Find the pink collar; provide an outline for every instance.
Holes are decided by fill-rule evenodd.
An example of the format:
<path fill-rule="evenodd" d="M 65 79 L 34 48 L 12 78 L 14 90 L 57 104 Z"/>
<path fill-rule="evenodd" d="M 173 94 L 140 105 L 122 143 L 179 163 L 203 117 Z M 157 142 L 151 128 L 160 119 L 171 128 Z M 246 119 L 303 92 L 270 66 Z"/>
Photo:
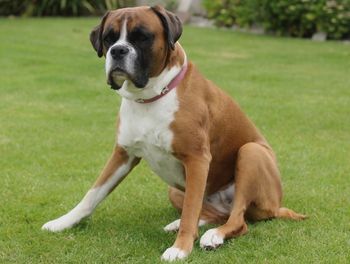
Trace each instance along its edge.
<path fill-rule="evenodd" d="M 165 87 L 163 89 L 160 94 L 154 97 L 147 99 L 138 99 L 134 101 L 140 103 L 144 104 L 153 102 L 159 99 L 164 96 L 168 93 L 173 89 L 177 87 L 184 77 L 186 73 L 188 65 L 186 63 L 182 68 L 178 75 L 174 77 L 170 83 Z"/>

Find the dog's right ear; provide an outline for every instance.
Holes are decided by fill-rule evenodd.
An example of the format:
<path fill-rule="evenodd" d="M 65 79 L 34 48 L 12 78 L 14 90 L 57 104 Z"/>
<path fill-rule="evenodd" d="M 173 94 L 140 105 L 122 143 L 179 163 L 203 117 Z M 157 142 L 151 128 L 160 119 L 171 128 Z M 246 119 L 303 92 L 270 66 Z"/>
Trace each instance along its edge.
<path fill-rule="evenodd" d="M 93 29 L 90 34 L 90 41 L 93 47 L 97 53 L 98 57 L 102 57 L 103 53 L 103 46 L 102 35 L 104 27 L 105 22 L 109 14 L 109 11 L 105 13 L 102 19 L 100 24 Z"/>

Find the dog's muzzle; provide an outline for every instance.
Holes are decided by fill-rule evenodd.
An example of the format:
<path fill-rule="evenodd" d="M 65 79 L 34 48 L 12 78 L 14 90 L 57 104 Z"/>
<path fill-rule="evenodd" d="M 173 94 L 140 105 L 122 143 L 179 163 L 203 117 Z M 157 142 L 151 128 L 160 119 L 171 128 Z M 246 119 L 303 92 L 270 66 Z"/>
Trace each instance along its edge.
<path fill-rule="evenodd" d="M 108 77 L 107 83 L 111 86 L 112 89 L 116 90 L 120 89 L 123 83 L 126 79 L 130 79 L 128 73 L 126 69 L 126 64 L 127 56 L 130 52 L 130 48 L 128 46 L 124 45 L 116 45 L 111 48 L 109 52 L 112 60 L 112 67 L 109 72 Z"/>

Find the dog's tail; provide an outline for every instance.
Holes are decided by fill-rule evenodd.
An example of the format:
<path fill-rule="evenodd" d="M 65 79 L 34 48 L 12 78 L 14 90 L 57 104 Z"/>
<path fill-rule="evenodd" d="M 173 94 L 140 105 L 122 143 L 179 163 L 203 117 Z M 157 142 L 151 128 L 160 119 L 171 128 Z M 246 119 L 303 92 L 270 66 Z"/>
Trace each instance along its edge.
<path fill-rule="evenodd" d="M 287 208 L 281 207 L 278 212 L 277 217 L 278 218 L 290 219 L 295 220 L 303 220 L 307 218 L 307 217 L 308 216 L 297 213 L 292 210 Z"/>

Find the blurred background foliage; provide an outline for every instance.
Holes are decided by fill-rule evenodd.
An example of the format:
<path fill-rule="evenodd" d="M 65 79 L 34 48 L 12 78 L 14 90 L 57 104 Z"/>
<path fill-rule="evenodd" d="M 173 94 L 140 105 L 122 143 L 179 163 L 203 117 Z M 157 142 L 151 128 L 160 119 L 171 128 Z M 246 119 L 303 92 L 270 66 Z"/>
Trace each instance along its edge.
<path fill-rule="evenodd" d="M 208 18 L 214 20 L 217 26 L 230 27 L 234 26 L 242 28 L 258 28 L 262 29 L 266 32 L 280 35 L 298 37 L 311 37 L 316 33 L 320 33 L 325 34 L 328 39 L 350 39 L 350 0 L 201 0 Z M 11 15 L 20 16 L 75 16 L 100 15 L 111 9 L 144 4 L 162 3 L 168 9 L 175 10 L 181 0 L 146 1 L 134 0 L 0 0 L 0 16 L 7 16 Z"/>
<path fill-rule="evenodd" d="M 114 9 L 122 7 L 134 5 L 135 4 L 135 0 L 0 0 L 0 15 L 3 16 L 9 15 L 34 16 L 75 16 L 96 15 L 100 15 L 106 12 L 106 10 Z"/>
<path fill-rule="evenodd" d="M 326 33 L 328 38 L 333 39 L 345 39 L 350 38 L 350 0 L 203 0 L 205 9 L 207 10 L 208 17 L 215 20 L 216 25 L 221 26 L 230 27 L 234 25 L 241 27 L 261 26 L 268 32 L 272 32 L 281 35 L 304 37 L 310 37 L 317 32 L 321 32 Z"/>

